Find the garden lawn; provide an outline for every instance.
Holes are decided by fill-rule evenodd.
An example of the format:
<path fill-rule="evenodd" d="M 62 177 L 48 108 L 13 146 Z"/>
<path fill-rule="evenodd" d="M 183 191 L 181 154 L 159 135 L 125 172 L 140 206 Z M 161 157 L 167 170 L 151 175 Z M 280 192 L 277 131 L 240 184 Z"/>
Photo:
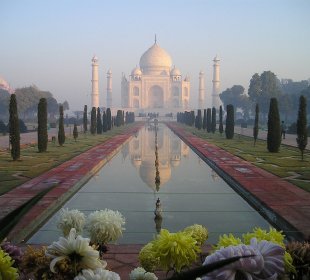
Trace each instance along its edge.
<path fill-rule="evenodd" d="M 14 161 L 12 159 L 9 151 L 0 151 L 0 195 L 4 194 L 19 185 L 65 162 L 98 144 L 104 142 L 114 136 L 121 133 L 133 124 L 131 124 L 119 127 L 115 127 L 111 130 L 100 135 L 93 135 L 80 133 L 75 143 L 73 136 L 66 136 L 66 140 L 63 146 L 59 146 L 57 140 L 55 144 L 50 142 L 48 144 L 47 152 L 39 153 L 38 150 L 37 145 L 30 145 L 21 149 L 21 155 L 20 160 Z"/>
<path fill-rule="evenodd" d="M 267 149 L 267 142 L 263 140 L 257 140 L 255 147 L 254 144 L 253 138 L 236 134 L 235 133 L 234 138 L 229 140 L 225 138 L 225 132 L 221 136 L 218 131 L 214 133 L 208 133 L 203 130 L 199 130 L 193 127 L 182 125 L 185 130 L 237 156 L 288 181 L 293 184 L 309 192 L 310 192 L 310 153 L 307 149 L 304 154 L 304 159 L 302 162 L 300 150 L 296 147 L 281 145 L 279 153 L 270 153 Z"/>

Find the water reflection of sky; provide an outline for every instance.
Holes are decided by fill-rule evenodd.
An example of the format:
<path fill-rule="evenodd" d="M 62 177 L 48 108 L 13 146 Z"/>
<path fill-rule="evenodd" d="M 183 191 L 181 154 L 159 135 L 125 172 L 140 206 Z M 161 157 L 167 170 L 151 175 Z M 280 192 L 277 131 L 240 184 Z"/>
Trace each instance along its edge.
<path fill-rule="evenodd" d="M 124 145 L 121 151 L 111 160 L 75 195 L 64 205 L 65 208 L 78 209 L 88 214 L 92 211 L 106 208 L 120 211 L 126 218 L 126 230 L 119 243 L 147 243 L 154 237 L 160 226 L 174 232 L 196 223 L 206 226 L 210 233 L 209 242 L 215 243 L 219 234 L 232 232 L 238 235 L 251 230 L 256 225 L 267 229 L 270 225 L 219 177 L 216 173 L 173 133 L 165 125 L 159 125 L 158 136 L 158 153 L 161 188 L 156 192 L 155 181 L 156 172 L 155 165 L 155 132 L 153 127 L 145 126 L 131 141 Z M 27 242 L 32 243 L 49 243 L 57 239 L 60 234 L 56 226 L 58 215 L 57 213 Z M 160 224 L 155 225 L 154 216 L 154 211 L 157 198 L 160 198 L 163 210 L 163 218 Z"/>

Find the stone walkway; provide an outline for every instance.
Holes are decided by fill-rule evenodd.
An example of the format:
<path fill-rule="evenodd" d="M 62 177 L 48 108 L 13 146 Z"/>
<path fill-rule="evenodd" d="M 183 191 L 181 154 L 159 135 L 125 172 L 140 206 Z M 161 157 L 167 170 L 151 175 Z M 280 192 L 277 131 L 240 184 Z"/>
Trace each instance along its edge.
<path fill-rule="evenodd" d="M 263 170 L 258 168 L 199 138 L 187 133 L 176 123 L 169 123 L 168 126 L 199 154 L 203 158 L 211 164 L 227 181 L 240 187 L 239 193 L 249 199 L 254 198 L 252 204 L 258 203 L 263 215 L 276 222 L 280 221 L 284 226 L 291 225 L 287 229 L 301 232 L 304 238 L 308 238 L 310 234 L 310 194 Z M 13 230 L 9 236 L 10 240 L 21 242 L 23 237 L 32 233 L 33 229 L 40 225 L 47 217 L 74 193 L 103 165 L 112 157 L 129 138 L 139 130 L 142 125 L 138 123 L 135 127 L 99 145 L 28 182 L 1 196 L 0 197 L 0 218 L 19 206 L 42 190 L 55 184 L 56 186 L 33 208 Z M 109 269 L 120 274 L 122 280 L 126 280 L 131 270 L 139 265 L 138 254 L 143 245 L 109 245 L 109 251 L 104 256 Z M 164 272 L 158 272 L 159 279 L 165 279 Z M 204 252 L 209 248 L 205 247 Z"/>

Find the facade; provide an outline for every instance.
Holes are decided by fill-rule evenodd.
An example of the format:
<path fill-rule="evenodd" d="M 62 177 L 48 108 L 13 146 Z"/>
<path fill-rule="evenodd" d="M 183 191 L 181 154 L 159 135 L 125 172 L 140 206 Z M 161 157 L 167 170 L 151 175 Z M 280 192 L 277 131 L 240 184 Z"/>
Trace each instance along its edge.
<path fill-rule="evenodd" d="M 204 73 L 201 71 L 200 70 L 199 77 L 199 88 L 198 105 L 198 109 L 205 109 L 206 104 L 205 103 L 205 86 Z"/>
<path fill-rule="evenodd" d="M 106 105 L 107 103 L 107 108 L 112 108 L 112 71 L 109 69 L 107 73 L 107 98 Z"/>
<path fill-rule="evenodd" d="M 180 70 L 175 67 L 172 68 L 172 61 L 170 55 L 155 42 L 153 46 L 152 46 L 141 56 L 139 66 L 133 69 L 128 79 L 123 75 L 121 83 L 121 91 L 122 107 L 144 111 L 145 110 L 170 109 L 187 109 L 189 105 L 190 91 L 190 83 L 188 75 L 183 80 Z"/>

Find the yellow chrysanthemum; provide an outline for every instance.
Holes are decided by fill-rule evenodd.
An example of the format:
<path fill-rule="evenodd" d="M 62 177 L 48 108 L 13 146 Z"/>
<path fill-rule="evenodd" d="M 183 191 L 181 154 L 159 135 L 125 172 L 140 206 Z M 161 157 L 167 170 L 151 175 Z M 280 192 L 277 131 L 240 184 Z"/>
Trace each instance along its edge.
<path fill-rule="evenodd" d="M 189 233 L 197 242 L 199 246 L 201 246 L 205 243 L 208 238 L 208 232 L 207 228 L 203 226 L 198 224 L 194 224 L 194 225 L 187 227 L 184 230 L 185 233 Z"/>
<path fill-rule="evenodd" d="M 0 279 L 3 280 L 13 280 L 18 279 L 19 276 L 16 268 L 12 267 L 12 266 L 14 262 L 10 256 L 7 253 L 0 249 Z"/>
<path fill-rule="evenodd" d="M 224 234 L 220 236 L 219 235 L 219 240 L 217 244 L 214 246 L 213 247 L 214 250 L 218 250 L 222 248 L 223 247 L 227 247 L 231 245 L 234 246 L 241 244 L 243 244 L 242 243 L 241 239 L 236 237 L 232 234 L 231 233 L 228 235 Z"/>
<path fill-rule="evenodd" d="M 146 271 L 151 272 L 155 271 L 158 267 L 159 263 L 159 257 L 156 256 L 153 247 L 153 242 L 151 242 L 147 244 L 140 250 L 139 256 L 139 260 L 141 265 Z"/>
<path fill-rule="evenodd" d="M 157 238 L 153 243 L 153 249 L 155 253 L 155 256 L 159 257 L 159 262 L 161 268 L 167 271 L 173 269 L 178 272 L 180 272 L 182 268 L 190 265 L 197 259 L 197 254 L 201 251 L 194 238 L 188 234 L 183 232 L 171 233 L 167 230 L 163 229 L 160 233 Z"/>

